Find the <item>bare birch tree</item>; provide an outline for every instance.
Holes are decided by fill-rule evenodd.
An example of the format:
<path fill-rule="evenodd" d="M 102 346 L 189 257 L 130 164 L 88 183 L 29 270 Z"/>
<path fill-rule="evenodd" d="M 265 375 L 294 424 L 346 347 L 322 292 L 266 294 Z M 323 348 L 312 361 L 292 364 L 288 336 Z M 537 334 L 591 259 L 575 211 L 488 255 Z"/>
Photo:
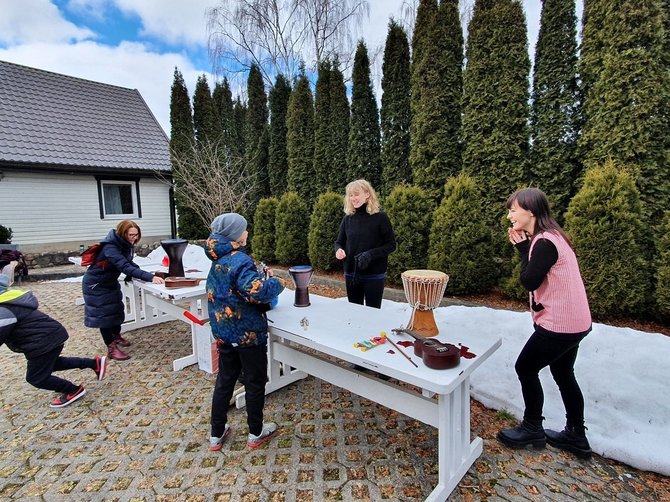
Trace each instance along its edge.
<path fill-rule="evenodd" d="M 171 182 L 162 174 L 157 174 L 163 181 L 172 185 L 176 196 L 181 197 L 184 205 L 193 210 L 207 227 L 216 216 L 226 212 L 243 212 L 249 208 L 256 181 L 255 177 L 248 173 L 241 158 L 236 158 L 222 142 L 209 141 L 196 145 L 193 141 L 188 152 L 171 152 L 173 165 Z"/>
<path fill-rule="evenodd" d="M 301 63 L 314 70 L 322 60 L 338 58 L 343 67 L 352 59 L 358 30 L 364 18 L 369 17 L 369 4 L 367 0 L 219 0 L 218 5 L 207 10 L 208 41 L 209 53 L 215 72 L 221 74 L 246 73 L 253 63 L 258 65 L 268 86 L 272 84 L 276 75 L 281 73 L 290 79 L 298 74 Z"/>

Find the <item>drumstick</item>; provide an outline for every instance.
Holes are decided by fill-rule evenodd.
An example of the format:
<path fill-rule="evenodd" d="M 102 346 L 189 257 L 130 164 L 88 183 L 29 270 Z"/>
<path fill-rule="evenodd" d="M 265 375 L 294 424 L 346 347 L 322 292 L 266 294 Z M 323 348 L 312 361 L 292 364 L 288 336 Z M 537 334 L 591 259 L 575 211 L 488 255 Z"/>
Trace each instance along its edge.
<path fill-rule="evenodd" d="M 388 337 L 386 333 L 383 333 L 384 338 L 385 338 L 413 365 L 418 368 L 418 365 L 400 348 L 393 340 Z"/>

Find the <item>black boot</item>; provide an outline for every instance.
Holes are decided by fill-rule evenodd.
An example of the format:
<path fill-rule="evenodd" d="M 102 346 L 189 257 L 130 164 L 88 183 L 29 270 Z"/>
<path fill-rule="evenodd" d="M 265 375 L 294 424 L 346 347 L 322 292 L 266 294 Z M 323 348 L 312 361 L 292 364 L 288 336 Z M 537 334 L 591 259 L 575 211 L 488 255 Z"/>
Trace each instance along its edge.
<path fill-rule="evenodd" d="M 533 423 L 525 420 L 518 426 L 513 428 L 501 430 L 496 437 L 504 444 L 514 448 L 522 448 L 531 445 L 538 449 L 544 448 L 546 444 L 545 432 L 541 425 L 541 421 L 538 423 Z"/>
<path fill-rule="evenodd" d="M 585 428 L 574 427 L 566 425 L 565 429 L 561 432 L 557 432 L 549 429 L 545 430 L 547 442 L 554 447 L 571 452 L 581 459 L 589 459 L 593 454 L 585 434 Z"/>

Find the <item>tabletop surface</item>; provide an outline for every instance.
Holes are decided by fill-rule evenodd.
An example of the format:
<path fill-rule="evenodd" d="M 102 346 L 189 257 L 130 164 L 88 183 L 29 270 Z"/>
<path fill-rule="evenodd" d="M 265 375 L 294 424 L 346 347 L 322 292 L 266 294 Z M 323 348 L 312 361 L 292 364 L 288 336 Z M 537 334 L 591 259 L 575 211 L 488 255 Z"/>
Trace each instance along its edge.
<path fill-rule="evenodd" d="M 384 300 L 381 310 L 349 303 L 346 298 L 333 299 L 311 294 L 309 307 L 293 307 L 294 292 L 286 289 L 280 296 L 278 306 L 268 312 L 270 332 L 305 346 L 338 358 L 420 386 L 426 389 L 442 393 L 453 387 L 456 381 L 469 374 L 500 346 L 501 338 L 495 326 L 475 326 L 464 314 L 450 314 L 449 308 L 439 308 L 434 311 L 435 320 L 440 332 L 435 339 L 458 346 L 466 346 L 471 358 L 461 357 L 459 365 L 454 368 L 440 370 L 428 368 L 419 357 L 414 355 L 413 346 L 399 346 L 401 350 L 415 362 L 418 367 L 413 366 L 389 341 L 365 351 L 355 348 L 354 344 L 380 335 L 383 330 L 394 343 L 415 341 L 409 335 L 392 333 L 392 329 L 408 325 L 412 309 L 408 304 Z"/>

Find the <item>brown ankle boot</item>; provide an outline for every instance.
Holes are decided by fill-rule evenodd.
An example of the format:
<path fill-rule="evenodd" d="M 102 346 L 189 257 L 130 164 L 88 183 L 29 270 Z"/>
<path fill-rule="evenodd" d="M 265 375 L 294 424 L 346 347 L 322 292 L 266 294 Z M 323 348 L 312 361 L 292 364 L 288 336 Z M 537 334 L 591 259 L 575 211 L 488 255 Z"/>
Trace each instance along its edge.
<path fill-rule="evenodd" d="M 118 360 L 123 361 L 121 360 L 126 360 L 130 358 L 130 356 L 122 351 L 119 347 L 117 341 L 115 340 L 108 345 L 108 357 L 111 359 Z"/>

